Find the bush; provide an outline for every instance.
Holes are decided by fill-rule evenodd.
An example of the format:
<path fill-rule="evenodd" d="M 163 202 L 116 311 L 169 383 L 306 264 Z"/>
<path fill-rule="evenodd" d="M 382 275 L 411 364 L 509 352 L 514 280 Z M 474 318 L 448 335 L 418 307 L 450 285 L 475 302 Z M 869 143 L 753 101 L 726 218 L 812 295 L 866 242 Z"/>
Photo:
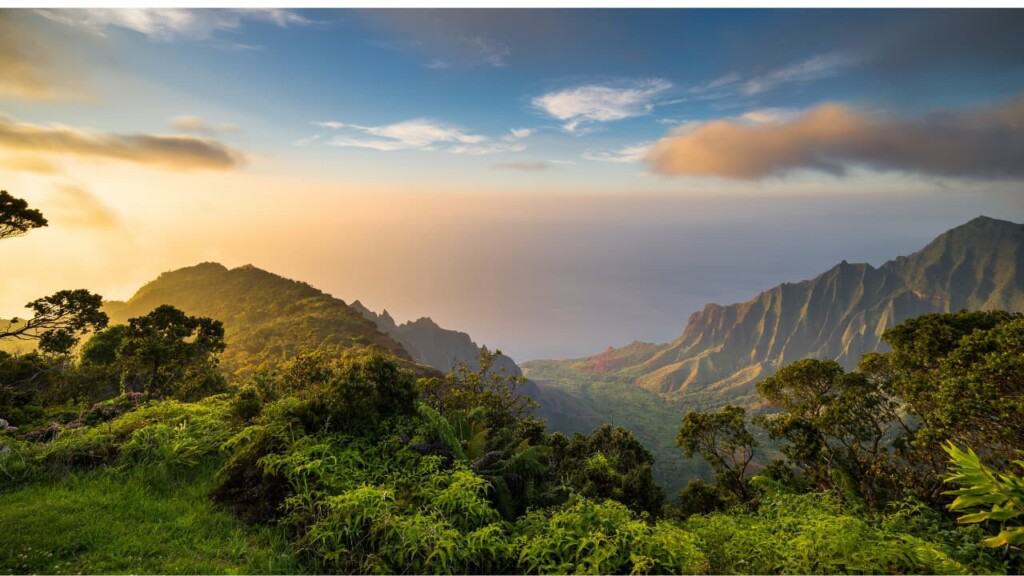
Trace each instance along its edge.
<path fill-rule="evenodd" d="M 689 480 L 685 488 L 680 491 L 678 500 L 674 507 L 674 511 L 683 518 L 694 515 L 707 514 L 721 510 L 726 507 L 727 500 L 723 495 L 718 487 L 699 479 Z"/>
<path fill-rule="evenodd" d="M 87 468 L 120 462 L 126 464 L 144 463 L 166 465 L 170 467 L 195 464 L 201 458 L 216 451 L 233 433 L 231 420 L 227 416 L 228 402 L 223 396 L 209 398 L 197 403 L 184 403 L 171 400 L 141 404 L 139 408 L 124 413 L 98 425 L 71 427 L 56 426 L 53 439 L 47 442 L 22 442 L 0 461 L 0 466 L 12 466 L 11 462 L 18 461 L 19 477 L 24 480 L 45 475 L 60 475 L 74 469 Z M 133 400 L 117 400 L 100 406 L 99 412 L 112 411 L 122 402 L 133 403 Z"/>
<path fill-rule="evenodd" d="M 542 511 L 531 512 L 517 524 L 515 541 L 518 551 L 518 570 L 528 573 L 582 573 L 605 574 L 638 573 L 665 573 L 688 574 L 706 572 L 709 562 L 701 550 L 699 539 L 675 525 L 662 521 L 652 525 L 634 514 L 624 505 L 613 501 L 597 502 L 581 498 L 570 504 L 550 512 Z"/>
<path fill-rule="evenodd" d="M 881 525 L 847 514 L 838 500 L 824 493 L 806 494 L 767 494 L 756 513 L 720 513 L 689 518 L 682 526 L 704 542 L 712 573 L 742 573 L 746 574 L 781 573 L 818 574 L 851 573 L 965 573 L 973 571 L 957 558 L 955 549 L 940 542 L 930 542 L 886 525 Z"/>

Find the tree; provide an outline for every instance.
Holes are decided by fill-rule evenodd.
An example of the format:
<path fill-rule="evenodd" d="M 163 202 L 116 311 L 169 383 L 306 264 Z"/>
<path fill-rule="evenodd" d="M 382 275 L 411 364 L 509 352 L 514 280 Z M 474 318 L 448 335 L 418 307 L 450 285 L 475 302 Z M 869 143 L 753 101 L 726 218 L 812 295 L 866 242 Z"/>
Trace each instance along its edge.
<path fill-rule="evenodd" d="M 686 457 L 691 458 L 697 453 L 710 464 L 716 473 L 716 479 L 721 487 L 734 495 L 741 501 L 748 501 L 751 495 L 745 476 L 752 459 L 757 443 L 746 427 L 746 412 L 742 407 L 726 406 L 714 413 L 698 412 L 690 412 L 683 417 L 681 426 L 676 438 L 676 444 L 682 448 Z"/>
<path fill-rule="evenodd" d="M 194 397 L 219 385 L 221 376 L 216 371 L 216 355 L 225 349 L 223 324 L 219 321 L 203 317 L 192 317 L 169 305 L 162 305 L 145 316 L 130 319 L 117 355 L 122 368 L 122 383 L 125 388 L 158 396 L 174 395 L 181 398 Z"/>
<path fill-rule="evenodd" d="M 0 339 L 9 338 L 24 340 L 38 340 L 41 351 L 55 353 L 67 353 L 76 345 L 81 335 L 89 332 L 103 329 L 108 323 L 108 316 L 101 311 L 102 297 L 83 289 L 60 291 L 52 295 L 29 302 L 25 307 L 33 310 L 34 316 L 25 322 L 16 318 L 10 321 L 7 328 L 0 332 Z"/>
<path fill-rule="evenodd" d="M 821 488 L 854 487 L 860 496 L 873 501 L 893 490 L 887 439 L 896 431 L 909 431 L 900 416 L 900 403 L 880 383 L 856 372 L 847 373 L 837 362 L 812 359 L 804 359 L 789 365 L 758 384 L 758 391 L 781 412 L 758 419 L 773 439 L 786 440 L 782 450 L 791 463 L 799 467 Z"/>
<path fill-rule="evenodd" d="M 80 365 L 91 365 L 107 367 L 116 364 L 118 351 L 126 336 L 128 325 L 118 324 L 107 328 L 96 333 L 84 343 L 79 353 Z"/>
<path fill-rule="evenodd" d="M 564 442 L 553 438 L 551 442 L 554 448 L 552 460 L 555 464 L 553 472 L 559 482 L 579 495 L 596 500 L 613 499 L 626 505 L 638 512 L 647 512 L 652 515 L 660 513 L 664 500 L 664 494 L 653 478 L 654 457 L 635 437 L 631 431 L 605 423 L 588 435 L 574 434 L 571 440 Z"/>
<path fill-rule="evenodd" d="M 33 229 L 47 226 L 48 222 L 38 210 L 29 208 L 26 201 L 12 196 L 6 191 L 0 191 L 0 239 L 5 239 L 22 235 Z"/>
<path fill-rule="evenodd" d="M 479 356 L 479 367 L 475 370 L 463 363 L 459 365 L 444 378 L 426 378 L 419 382 L 421 398 L 443 415 L 453 411 L 467 412 L 478 407 L 483 407 L 488 428 L 494 430 L 510 427 L 525 422 L 536 405 L 532 399 L 525 395 L 517 393 L 517 388 L 526 380 L 521 376 L 508 374 L 494 368 L 495 359 L 501 352 L 492 352 L 483 346 Z"/>
<path fill-rule="evenodd" d="M 945 468 L 946 458 L 942 445 L 948 440 L 974 447 L 983 457 L 999 465 L 1005 465 L 1018 456 L 1018 450 L 1024 443 L 1024 316 L 1001 311 L 963 311 L 958 313 L 925 315 L 907 321 L 887 331 L 883 337 L 893 350 L 887 353 L 865 355 L 858 370 L 869 380 L 899 399 L 901 411 L 914 426 L 901 426 L 902 434 L 893 440 L 902 458 L 903 475 L 901 486 L 910 488 L 921 498 L 937 500 L 942 488 L 939 478 Z"/>

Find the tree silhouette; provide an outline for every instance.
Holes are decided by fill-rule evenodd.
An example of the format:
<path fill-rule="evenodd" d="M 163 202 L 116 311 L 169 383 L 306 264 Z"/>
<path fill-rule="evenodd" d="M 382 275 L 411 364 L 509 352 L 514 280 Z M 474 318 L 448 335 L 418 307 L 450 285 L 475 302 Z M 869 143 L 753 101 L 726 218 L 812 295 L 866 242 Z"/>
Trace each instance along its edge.
<path fill-rule="evenodd" d="M 11 338 L 22 340 L 37 340 L 41 349 L 46 352 L 65 353 L 71 350 L 77 343 L 81 335 L 87 332 L 104 329 L 108 322 L 107 314 L 101 311 L 102 297 L 83 289 L 59 291 L 52 295 L 29 302 L 26 307 L 33 310 L 34 316 L 28 320 L 12 319 L 4 330 L 0 332 L 0 339 Z"/>
<path fill-rule="evenodd" d="M 7 191 L 0 191 L 0 239 L 10 238 L 22 235 L 32 229 L 47 226 L 48 222 L 39 210 L 29 208 L 25 200 L 11 196 Z"/>

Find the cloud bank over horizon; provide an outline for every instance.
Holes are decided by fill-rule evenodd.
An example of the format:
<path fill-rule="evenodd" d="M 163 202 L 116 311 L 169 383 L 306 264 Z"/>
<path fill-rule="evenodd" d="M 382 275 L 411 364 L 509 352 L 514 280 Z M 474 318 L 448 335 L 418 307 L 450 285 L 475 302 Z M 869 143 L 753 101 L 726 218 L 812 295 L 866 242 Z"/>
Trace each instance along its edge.
<path fill-rule="evenodd" d="M 1018 97 L 996 105 L 962 109 L 937 111 L 915 118 L 895 118 L 872 113 L 841 104 L 821 104 L 793 118 L 753 122 L 734 119 L 716 120 L 678 128 L 652 146 L 645 156 L 652 170 L 658 174 L 681 176 L 716 176 L 726 178 L 754 180 L 780 176 L 799 170 L 809 170 L 843 176 L 851 167 L 865 167 L 879 171 L 894 171 L 953 178 L 1024 179 L 1024 97 Z"/>

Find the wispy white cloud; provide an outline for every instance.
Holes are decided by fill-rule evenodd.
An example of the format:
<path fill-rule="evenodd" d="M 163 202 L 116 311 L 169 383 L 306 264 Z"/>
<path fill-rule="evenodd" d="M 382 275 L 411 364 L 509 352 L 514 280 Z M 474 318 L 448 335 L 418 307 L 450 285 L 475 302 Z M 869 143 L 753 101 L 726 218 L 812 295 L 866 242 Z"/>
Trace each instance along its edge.
<path fill-rule="evenodd" d="M 563 128 L 572 133 L 586 123 L 615 121 L 646 114 L 653 109 L 657 97 L 671 88 L 673 84 L 663 79 L 649 79 L 634 82 L 625 86 L 617 86 L 590 84 L 547 93 L 533 99 L 532 103 L 534 107 L 563 122 Z"/>
<path fill-rule="evenodd" d="M 527 138 L 533 133 L 533 129 L 523 128 L 519 128 L 515 129 L 511 129 L 508 135 L 503 138 L 510 141 L 513 140 L 519 140 Z"/>
<path fill-rule="evenodd" d="M 519 152 L 528 148 L 524 141 L 532 134 L 533 130 L 525 128 L 512 129 L 505 135 L 493 138 L 473 133 L 430 119 L 418 118 L 395 123 L 375 126 L 348 123 L 333 120 L 314 122 L 316 126 L 341 133 L 326 139 L 325 143 L 332 146 L 362 148 L 384 151 L 415 150 L 441 150 L 458 155 L 487 155 L 505 152 Z M 315 135 L 298 140 L 295 145 L 308 145 L 320 140 L 320 135 Z"/>
<path fill-rule="evenodd" d="M 474 36 L 470 37 L 463 37 L 460 41 L 473 56 L 472 60 L 477 60 L 484 65 L 498 68 L 507 66 L 507 57 L 511 55 L 511 51 L 508 46 L 482 36 Z"/>
<path fill-rule="evenodd" d="M 450 61 L 438 58 L 435 58 L 426 64 L 425 68 L 437 70 L 450 69 L 454 66 Z"/>
<path fill-rule="evenodd" d="M 581 156 L 587 160 L 614 163 L 634 163 L 639 162 L 645 158 L 654 142 L 644 142 L 621 148 L 617 150 L 608 152 L 586 152 Z"/>
<path fill-rule="evenodd" d="M 742 84 L 742 92 L 747 95 L 753 95 L 765 92 L 783 84 L 810 81 L 834 76 L 844 69 L 851 67 L 859 63 L 860 59 L 850 54 L 839 52 L 833 52 L 815 56 L 788 66 L 769 71 L 764 74 L 748 79 Z"/>
<path fill-rule="evenodd" d="M 734 85 L 741 80 L 741 76 L 737 72 L 732 72 L 718 77 L 710 81 L 690 88 L 688 92 L 695 94 L 703 94 L 719 90 L 728 86 Z"/>
<path fill-rule="evenodd" d="M 779 108 L 763 108 L 751 110 L 739 116 L 739 120 L 754 124 L 770 124 L 784 122 L 790 120 L 798 115 L 799 111 L 787 108 Z"/>
<path fill-rule="evenodd" d="M 177 8 L 162 8 L 158 9 L 41 9 L 36 12 L 55 22 L 87 30 L 103 37 L 113 28 L 131 30 L 158 41 L 168 41 L 181 38 L 194 39 L 206 39 L 218 32 L 239 30 L 246 20 L 267 22 L 282 28 L 291 26 L 311 24 L 310 20 L 293 11 L 281 9 L 242 9 L 234 10 L 206 9 L 196 10 Z"/>
<path fill-rule="evenodd" d="M 783 85 L 807 82 L 831 77 L 862 63 L 862 58 L 850 53 L 837 51 L 817 55 L 777 68 L 768 70 L 757 74 L 743 75 L 737 72 L 731 72 L 717 77 L 707 82 L 690 87 L 687 91 L 694 98 L 698 100 L 744 99 L 770 91 Z"/>
<path fill-rule="evenodd" d="M 471 155 L 487 155 L 505 152 L 520 152 L 527 149 L 527 145 L 521 142 L 513 141 L 488 141 L 483 143 L 470 145 L 459 145 L 451 147 L 448 151 L 454 154 Z"/>
<path fill-rule="evenodd" d="M 418 118 L 395 123 L 377 126 L 371 126 L 331 121 L 313 123 L 326 129 L 347 131 L 347 134 L 340 134 L 329 139 L 327 143 L 334 146 L 365 148 L 383 151 L 390 151 L 414 149 L 422 150 L 431 149 L 437 145 L 479 145 L 487 141 L 486 137 L 461 130 L 430 119 Z"/>
<path fill-rule="evenodd" d="M 321 139 L 321 134 L 315 134 L 310 136 L 304 137 L 298 139 L 293 142 L 293 146 L 299 147 L 303 147 L 308 146 L 317 142 Z"/>

